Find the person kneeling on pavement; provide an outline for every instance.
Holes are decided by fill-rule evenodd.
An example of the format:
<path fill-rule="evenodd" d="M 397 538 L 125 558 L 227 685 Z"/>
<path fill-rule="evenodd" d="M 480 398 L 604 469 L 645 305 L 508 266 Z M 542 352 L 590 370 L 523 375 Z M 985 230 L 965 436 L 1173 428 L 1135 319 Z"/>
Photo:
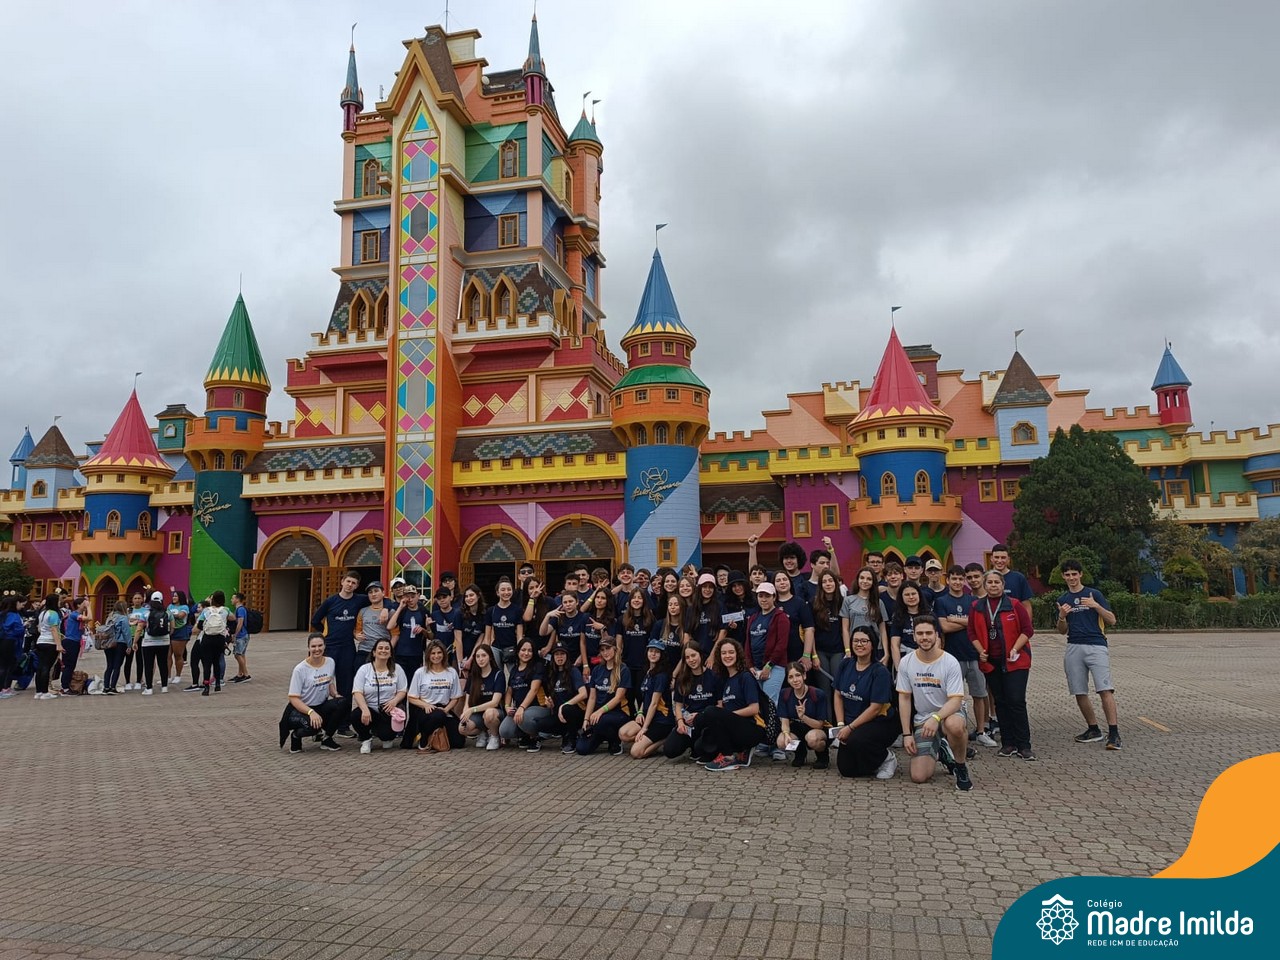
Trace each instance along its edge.
<path fill-rule="evenodd" d="M 333 740 L 333 734 L 348 718 L 349 708 L 347 699 L 338 695 L 333 658 L 325 656 L 325 639 L 323 633 L 315 632 L 309 635 L 307 642 L 308 657 L 294 668 L 291 677 L 287 703 L 280 722 L 280 746 L 289 738 L 291 754 L 302 753 L 303 739 L 308 734 L 321 736 L 321 749 L 337 751 L 341 747 Z"/>

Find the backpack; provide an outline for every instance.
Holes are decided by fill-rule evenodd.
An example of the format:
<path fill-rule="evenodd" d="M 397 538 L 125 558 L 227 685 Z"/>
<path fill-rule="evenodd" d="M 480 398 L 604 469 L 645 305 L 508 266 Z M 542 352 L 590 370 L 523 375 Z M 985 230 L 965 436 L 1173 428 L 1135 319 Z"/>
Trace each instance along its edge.
<path fill-rule="evenodd" d="M 24 648 L 29 649 L 36 643 L 39 635 L 39 617 L 34 615 L 24 619 L 24 631 L 23 638 Z"/>
<path fill-rule="evenodd" d="M 158 609 L 152 608 L 148 614 L 146 625 L 146 632 L 148 636 L 153 637 L 167 636 L 169 632 L 169 617 L 166 609 L 162 607 Z"/>
<path fill-rule="evenodd" d="M 69 692 L 74 695 L 82 695 L 87 693 L 90 679 L 87 673 L 81 670 L 77 670 L 72 673 L 70 680 Z"/>
<path fill-rule="evenodd" d="M 251 635 L 256 635 L 262 631 L 264 624 L 264 620 L 262 612 L 255 609 L 246 608 L 246 620 L 247 632 Z"/>
<path fill-rule="evenodd" d="M 781 722 L 776 705 L 757 680 L 759 713 L 764 725 L 760 742 L 771 745 L 775 744 L 781 732 Z"/>

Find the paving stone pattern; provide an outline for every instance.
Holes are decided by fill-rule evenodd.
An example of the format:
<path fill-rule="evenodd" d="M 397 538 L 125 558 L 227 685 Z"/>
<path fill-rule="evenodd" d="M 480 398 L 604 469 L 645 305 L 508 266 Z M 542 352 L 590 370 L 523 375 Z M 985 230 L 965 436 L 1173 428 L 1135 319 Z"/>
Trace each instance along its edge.
<path fill-rule="evenodd" d="M 1183 851 L 1202 792 L 1232 762 L 1272 750 L 1280 703 L 1280 635 L 1119 635 L 1112 652 L 1126 749 L 1118 754 L 1070 740 L 1083 727 L 1061 671 L 1062 640 L 1037 637 L 1030 692 L 1037 765 L 998 759 L 986 748 L 971 766 L 976 790 L 961 796 L 941 774 L 931 783 L 842 781 L 838 774 L 756 760 L 748 770 L 711 774 L 685 762 L 468 749 L 437 757 L 395 750 L 360 756 L 352 740 L 338 753 L 278 751 L 276 726 L 290 669 L 305 654 L 301 635 L 259 636 L 250 650 L 254 681 L 208 698 L 182 692 L 34 701 L 29 694 L 0 703 L 0 845 L 0 959 L 73 956 L 94 960 L 197 957 L 386 960 L 397 958 L 632 958 L 636 957 L 935 958 L 985 957 L 1002 911 L 1038 882 L 1069 874 L 1150 875 Z M 102 655 L 91 654 L 87 669 L 101 671 Z"/>

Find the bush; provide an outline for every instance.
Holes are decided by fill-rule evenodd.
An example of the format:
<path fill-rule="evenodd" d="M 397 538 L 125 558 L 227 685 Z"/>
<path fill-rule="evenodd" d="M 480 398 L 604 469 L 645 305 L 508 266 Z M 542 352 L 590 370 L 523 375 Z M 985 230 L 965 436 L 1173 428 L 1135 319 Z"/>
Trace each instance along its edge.
<path fill-rule="evenodd" d="M 1107 596 L 1117 617 L 1117 625 L 1112 630 L 1151 632 L 1185 630 L 1280 629 L 1280 593 L 1257 594 L 1232 601 L 1208 600 L 1201 597 L 1190 602 L 1181 602 L 1158 596 L 1118 593 Z M 1056 595 L 1033 599 L 1033 620 L 1037 631 L 1056 632 Z"/>

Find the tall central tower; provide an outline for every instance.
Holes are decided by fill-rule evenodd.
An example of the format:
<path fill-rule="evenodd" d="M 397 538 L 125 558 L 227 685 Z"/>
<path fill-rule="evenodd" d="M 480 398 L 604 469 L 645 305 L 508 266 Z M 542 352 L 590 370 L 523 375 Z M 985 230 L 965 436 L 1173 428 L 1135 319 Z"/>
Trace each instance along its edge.
<path fill-rule="evenodd" d="M 659 253 L 656 249 L 635 321 L 619 342 L 628 355 L 629 371 L 612 390 L 613 432 L 626 447 L 625 525 L 629 562 L 651 569 L 660 566 L 679 567 L 687 563 L 701 564 L 699 473 L 699 448 L 709 429 L 709 390 L 691 369 L 691 355 L 697 341 L 682 321 Z"/>

